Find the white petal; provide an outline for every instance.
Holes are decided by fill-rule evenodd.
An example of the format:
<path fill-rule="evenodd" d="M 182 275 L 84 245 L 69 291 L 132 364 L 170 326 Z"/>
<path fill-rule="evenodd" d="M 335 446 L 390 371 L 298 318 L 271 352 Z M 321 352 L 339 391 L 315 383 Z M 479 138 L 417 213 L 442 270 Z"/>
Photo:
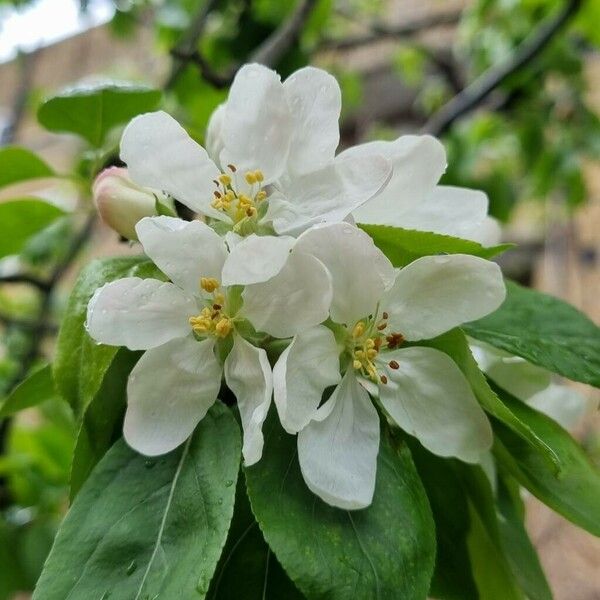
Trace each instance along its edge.
<path fill-rule="evenodd" d="M 132 350 L 142 350 L 157 347 L 173 339 L 183 337 L 190 333 L 189 318 L 198 312 L 197 305 L 193 298 L 174 285 L 153 279 L 142 279 L 135 277 L 128 277 L 106 284 L 97 290 L 88 305 L 86 327 L 90 336 L 97 342 L 114 346 L 125 346 Z"/>
<path fill-rule="evenodd" d="M 331 281 L 327 270 L 319 260 L 309 255 L 292 253 L 281 271 L 267 282 L 255 284 L 246 287 L 242 295 L 244 303 L 241 313 L 249 319 L 258 331 L 263 331 L 275 337 L 282 338 L 290 337 L 327 319 L 332 297 Z"/>
<path fill-rule="evenodd" d="M 379 397 L 384 407 L 397 424 L 408 433 L 415 436 L 429 450 L 438 456 L 453 456 L 467 462 L 478 462 L 480 455 L 492 446 L 492 431 L 489 421 L 476 399 L 465 377 L 449 356 L 438 350 L 421 347 L 411 347 L 380 354 L 378 361 L 378 369 L 387 376 L 387 384 L 379 384 Z M 388 363 L 393 360 L 398 363 L 399 369 L 393 369 Z"/>
<path fill-rule="evenodd" d="M 249 64 L 243 66 L 237 73 L 230 90 L 225 110 L 221 131 L 224 148 L 221 154 L 221 164 L 233 164 L 242 172 L 252 169 L 262 169 L 266 184 L 282 175 L 287 159 L 292 131 L 292 120 L 281 82 L 276 72 L 257 64 Z"/>
<path fill-rule="evenodd" d="M 294 337 L 291 343 L 280 356 L 273 369 L 274 399 L 282 426 L 289 433 L 295 434 L 308 424 L 320 404 L 323 392 L 329 386 L 337 384 L 340 380 L 339 352 L 333 333 L 325 327 L 319 326 L 301 333 Z"/>
<path fill-rule="evenodd" d="M 271 208 L 271 202 L 265 219 L 272 219 L 274 229 L 279 233 L 298 233 L 312 225 L 322 223 L 341 222 L 359 206 L 377 194 L 383 189 L 392 173 L 391 163 L 381 155 L 373 154 L 364 156 L 336 158 L 333 163 L 317 171 L 291 179 L 283 186 L 282 193 L 291 206 L 289 211 L 275 211 L 276 204 Z"/>
<path fill-rule="evenodd" d="M 222 281 L 223 285 L 228 286 L 236 284 L 241 285 L 247 285 L 267 281 L 281 271 L 289 256 L 290 251 L 295 241 L 293 237 L 285 236 L 278 237 L 272 236 L 259 236 L 252 234 L 233 246 L 223 269 Z"/>
<path fill-rule="evenodd" d="M 417 136 L 412 135 L 400 137 L 392 142 L 372 142 L 353 147 L 342 153 L 340 157 L 348 156 L 360 158 L 377 152 L 389 159 L 393 166 L 393 175 L 388 185 L 379 195 L 355 210 L 354 215 L 356 222 L 402 226 L 402 218 L 408 210 L 417 205 L 432 191 L 446 168 L 446 157 L 444 148 L 438 140 L 430 136 Z"/>
<path fill-rule="evenodd" d="M 312 255 L 319 259 L 327 268 L 332 278 L 333 296 L 330 312 L 331 318 L 338 323 L 352 325 L 361 319 L 375 312 L 376 306 L 386 288 L 394 282 L 395 276 L 394 268 L 388 259 L 374 244 L 371 238 L 363 231 L 347 223 L 337 223 L 329 225 L 316 226 L 303 233 L 298 239 L 293 251 Z"/>
<path fill-rule="evenodd" d="M 338 122 L 341 110 L 341 91 L 336 79 L 326 71 L 309 66 L 298 70 L 285 80 L 283 86 L 293 120 L 293 132 L 288 161 L 288 168 L 296 175 L 316 170 L 333 161 L 339 141 L 339 127 Z"/>
<path fill-rule="evenodd" d="M 468 239 L 475 241 L 486 247 L 493 246 L 501 243 L 502 236 L 502 229 L 500 224 L 494 217 L 487 216 L 476 231 L 471 232 Z"/>
<path fill-rule="evenodd" d="M 224 241 L 212 228 L 200 221 L 189 222 L 176 218 L 164 216 L 143 218 L 137 225 L 136 232 L 145 252 L 162 271 L 178 286 L 193 294 L 200 294 L 200 277 L 208 277 L 220 280 L 224 262 L 228 254 Z"/>
<path fill-rule="evenodd" d="M 479 319 L 497 309 L 503 303 L 506 293 L 501 271 L 497 264 L 474 256 L 457 254 L 446 256 L 429 256 L 418 259 L 400 270 L 393 286 L 385 295 L 381 303 L 382 310 L 387 311 L 389 315 L 389 331 L 400 333 L 408 340 L 429 339 L 441 334 L 463 323 Z"/>
<path fill-rule="evenodd" d="M 273 388 L 273 382 L 272 371 L 265 350 L 254 346 L 236 335 L 233 346 L 225 362 L 224 369 L 226 383 L 236 397 L 242 423 L 243 433 L 243 453 L 245 465 L 249 466 L 256 463 L 262 456 L 264 441 L 262 430 L 262 426 L 266 418 L 270 406 Z"/>
<path fill-rule="evenodd" d="M 199 342 L 191 336 L 182 339 L 174 340 L 145 353 L 131 372 L 127 388 L 128 403 L 124 424 L 124 438 L 132 448 L 145 455 L 154 456 L 171 451 L 187 439 L 215 401 L 220 388 L 221 368 L 214 354 L 214 340 L 206 340 Z"/>
<path fill-rule="evenodd" d="M 127 164 L 130 177 L 140 185 L 163 190 L 193 210 L 221 220 L 225 218 L 223 214 L 210 206 L 215 188 L 213 181 L 221 173 L 203 148 L 188 136 L 186 131 L 171 117 L 163 111 L 144 114 L 134 118 L 125 129 L 121 141 L 121 158 Z"/>
<path fill-rule="evenodd" d="M 486 194 L 482 191 L 450 186 L 436 186 L 421 202 L 412 206 L 403 214 L 401 226 L 405 228 L 438 233 L 471 240 L 480 231 L 487 216 L 488 200 Z"/>
<path fill-rule="evenodd" d="M 517 398 L 524 401 L 545 389 L 551 384 L 551 373 L 547 370 L 533 364 L 520 357 L 515 356 L 479 341 L 470 340 L 470 348 L 480 367 L 489 377 L 501 387 Z"/>
<path fill-rule="evenodd" d="M 224 146 L 222 135 L 222 126 L 225 115 L 225 103 L 222 103 L 214 110 L 208 122 L 206 136 L 206 149 L 210 157 L 217 165 L 222 167 L 219 162 L 221 152 Z"/>
<path fill-rule="evenodd" d="M 309 489 L 330 505 L 349 510 L 364 508 L 371 504 L 375 486 L 380 432 L 379 417 L 366 391 L 359 385 L 353 372 L 349 370 L 328 401 L 321 409 L 328 415 L 320 421 L 313 421 L 298 434 L 298 457 L 303 477 Z"/>
<path fill-rule="evenodd" d="M 585 416 L 597 408 L 598 402 L 585 397 L 576 390 L 566 385 L 551 383 L 547 388 L 531 397 L 527 400 L 527 404 L 550 417 L 566 429 L 571 429 L 577 426 Z"/>

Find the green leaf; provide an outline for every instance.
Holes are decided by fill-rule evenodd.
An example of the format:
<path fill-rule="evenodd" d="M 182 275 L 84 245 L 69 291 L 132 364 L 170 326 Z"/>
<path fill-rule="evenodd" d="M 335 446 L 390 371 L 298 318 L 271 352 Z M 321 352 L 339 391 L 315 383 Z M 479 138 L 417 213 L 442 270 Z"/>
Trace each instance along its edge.
<path fill-rule="evenodd" d="M 474 576 L 481 600 L 524 600 L 524 595 L 513 573 L 502 544 L 493 493 L 489 481 L 481 468 L 454 461 L 454 470 L 457 477 L 461 482 L 469 498 L 470 529 L 467 541 Z"/>
<path fill-rule="evenodd" d="M 416 439 L 406 436 L 414 461 L 428 496 L 435 522 L 437 549 L 434 574 L 431 584 L 430 596 L 443 600 L 478 600 L 479 596 L 473 577 L 467 543 L 467 536 L 470 529 L 470 519 L 467 495 L 452 467 L 455 461 L 438 457 L 425 450 Z"/>
<path fill-rule="evenodd" d="M 434 339 L 420 342 L 419 345 L 429 346 L 442 351 L 451 357 L 466 377 L 477 399 L 486 412 L 499 420 L 509 427 L 529 444 L 535 447 L 546 460 L 551 468 L 558 469 L 560 463 L 558 457 L 546 443 L 525 423 L 521 421 L 499 397 L 490 386 L 477 364 L 471 352 L 464 333 L 459 329 L 454 329 Z"/>
<path fill-rule="evenodd" d="M 512 571 L 520 585 L 530 600 L 552 600 L 552 594 L 542 568 L 536 551 L 528 535 L 523 522 L 524 510 L 520 496 L 520 489 L 518 485 L 509 487 L 509 483 L 499 477 L 497 497 L 498 522 L 500 537 L 506 556 Z"/>
<path fill-rule="evenodd" d="M 0 148 L 0 188 L 19 182 L 37 178 L 50 177 L 54 176 L 54 171 L 40 158 L 34 153 L 24 148 L 13 146 Z"/>
<path fill-rule="evenodd" d="M 309 598 L 325 598 L 329 600 L 355 598 L 382 598 L 423 599 L 427 594 L 434 566 L 435 540 L 434 525 L 426 495 L 406 445 L 392 440 L 389 432 L 383 431 L 379 452 L 377 479 L 373 503 L 369 508 L 358 511 L 341 510 L 327 505 L 309 491 L 302 477 L 297 457 L 296 438 L 285 433 L 272 410 L 265 427 L 265 450 L 260 462 L 245 470 L 249 497 L 253 511 L 267 542 L 294 583 Z"/>
<path fill-rule="evenodd" d="M 97 344 L 91 339 L 85 329 L 88 303 L 96 289 L 108 282 L 125 277 L 134 276 L 143 278 L 154 277 L 162 279 L 162 275 L 154 265 L 143 256 L 102 259 L 93 261 L 84 268 L 76 282 L 69 299 L 59 334 L 53 372 L 58 391 L 70 404 L 76 415 L 80 416 L 97 393 L 107 370 L 119 348 Z"/>
<path fill-rule="evenodd" d="M 94 471 L 75 500 L 60 529 L 33 596 L 37 600 L 63 600 L 67 598 L 119 598 L 135 600 L 160 597 L 165 600 L 185 598 L 204 598 L 226 538 L 234 508 L 235 484 L 238 472 L 241 447 L 239 429 L 229 409 L 218 402 L 200 423 L 194 435 L 179 449 L 161 457 L 150 459 L 133 452 L 121 439 L 107 454 Z"/>
<path fill-rule="evenodd" d="M 243 600 L 300 600 L 304 598 L 290 580 L 265 542 L 259 527 L 251 511 L 243 476 L 238 479 L 235 508 L 227 541 L 207 595 L 207 600 L 226 600 L 240 598 L 240 582 L 243 582 Z"/>
<path fill-rule="evenodd" d="M 501 307 L 489 316 L 463 327 L 469 335 L 570 379 L 600 387 L 600 329 L 588 318 L 572 306 L 558 299 L 540 292 L 525 288 L 511 281 L 507 281 L 507 298 Z"/>
<path fill-rule="evenodd" d="M 514 414 L 550 446 L 555 454 L 559 457 L 561 468 L 558 474 L 554 473 L 538 450 L 527 444 L 502 424 L 497 421 L 494 425 L 496 436 L 494 451 L 502 465 L 525 487 L 543 502 L 566 518 L 597 536 L 600 536 L 600 471 L 592 465 L 576 441 L 553 420 L 497 388 L 498 393 Z"/>
<path fill-rule="evenodd" d="M 514 245 L 506 244 L 490 247 L 485 247 L 476 242 L 437 233 L 412 230 L 383 225 L 358 224 L 360 228 L 370 235 L 376 245 L 396 267 L 403 267 L 421 256 L 440 254 L 468 254 L 485 258 L 491 258 L 505 251 Z"/>
<path fill-rule="evenodd" d="M 0 418 L 4 418 L 22 410 L 39 404 L 49 399 L 56 397 L 56 394 L 52 377 L 52 370 L 50 365 L 46 365 L 31 373 L 25 380 L 20 383 L 0 405 Z"/>
<path fill-rule="evenodd" d="M 73 499 L 96 465 L 115 442 L 121 436 L 123 417 L 126 406 L 126 389 L 128 376 L 141 354 L 132 352 L 122 348 L 117 353 L 105 374 L 100 388 L 85 410 L 75 446 L 71 468 L 70 487 L 70 497 Z"/>
<path fill-rule="evenodd" d="M 45 101 L 40 107 L 37 114 L 39 123 L 50 131 L 74 133 L 85 139 L 94 147 L 100 147 L 111 129 L 130 120 L 135 116 L 155 109 L 161 100 L 161 91 L 143 86 L 126 84 L 109 84 L 96 86 L 69 89 Z"/>
<path fill-rule="evenodd" d="M 0 202 L 0 258 L 8 255 L 17 254 L 21 251 L 30 237 L 39 232 L 66 213 L 58 207 L 36 198 L 25 198 Z"/>

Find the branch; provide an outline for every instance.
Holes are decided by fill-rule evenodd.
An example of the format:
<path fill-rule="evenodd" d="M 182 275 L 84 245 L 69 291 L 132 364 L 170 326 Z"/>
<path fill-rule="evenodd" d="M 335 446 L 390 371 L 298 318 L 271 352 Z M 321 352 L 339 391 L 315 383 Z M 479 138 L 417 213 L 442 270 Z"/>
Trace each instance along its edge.
<path fill-rule="evenodd" d="M 0 284 L 6 283 L 11 284 L 25 284 L 30 285 L 37 288 L 43 292 L 47 290 L 49 283 L 32 275 L 23 273 L 18 273 L 11 275 L 0 276 Z"/>
<path fill-rule="evenodd" d="M 171 71 L 164 85 L 164 89 L 170 89 L 175 83 L 189 61 L 189 56 L 195 52 L 199 41 L 204 31 L 209 15 L 216 6 L 219 0 L 207 0 L 200 8 L 192 20 L 187 30 L 175 48 L 171 51 L 171 55 L 176 59 L 173 64 Z"/>
<path fill-rule="evenodd" d="M 452 123 L 475 108 L 496 89 L 511 76 L 527 65 L 545 49 L 555 36 L 569 21 L 576 13 L 582 4 L 582 0 L 569 0 L 559 12 L 554 16 L 545 20 L 535 32 L 523 41 L 513 54 L 505 62 L 487 70 L 470 85 L 452 99 L 430 118 L 421 132 L 439 136 L 445 132 Z"/>
<path fill-rule="evenodd" d="M 317 0 L 301 0 L 287 20 L 282 23 L 262 44 L 258 46 L 245 62 L 252 63 L 259 63 L 269 67 L 275 66 L 287 51 L 297 42 L 303 26 L 307 20 L 315 6 Z M 218 89 L 226 88 L 231 84 L 241 64 L 236 65 L 223 74 L 214 70 L 195 47 L 187 52 L 177 48 L 171 51 L 172 55 L 181 61 L 196 65 L 204 79 Z"/>
<path fill-rule="evenodd" d="M 318 46 L 318 50 L 347 50 L 377 42 L 387 38 L 410 37 L 419 33 L 424 30 L 444 25 L 454 24 L 458 22 L 461 15 L 461 11 L 454 11 L 450 12 L 434 14 L 419 18 L 412 21 L 395 26 L 387 25 L 383 23 L 372 23 L 368 25 L 368 32 L 366 33 L 340 39 L 323 39 Z"/>

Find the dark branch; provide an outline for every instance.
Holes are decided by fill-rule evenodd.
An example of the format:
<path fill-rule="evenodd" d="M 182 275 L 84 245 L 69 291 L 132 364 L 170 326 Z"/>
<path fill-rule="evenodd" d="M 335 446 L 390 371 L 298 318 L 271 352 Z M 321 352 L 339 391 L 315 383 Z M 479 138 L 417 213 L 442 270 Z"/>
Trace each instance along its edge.
<path fill-rule="evenodd" d="M 446 131 L 452 123 L 475 108 L 512 75 L 527 65 L 545 49 L 555 36 L 569 21 L 576 13 L 582 4 L 582 0 L 569 0 L 557 14 L 545 20 L 535 32 L 527 38 L 505 62 L 491 68 L 485 72 L 471 84 L 451 100 L 432 116 L 423 128 L 421 132 L 439 136 Z"/>
<path fill-rule="evenodd" d="M 303 26 L 314 8 L 317 0 L 301 0 L 288 19 L 281 24 L 245 61 L 249 63 L 259 63 L 269 67 L 275 66 L 290 48 L 297 42 Z M 236 65 L 224 73 L 216 72 L 196 48 L 199 37 L 197 38 L 195 47 L 188 51 L 177 48 L 170 53 L 181 62 L 194 64 L 198 68 L 203 79 L 219 89 L 227 87 L 231 84 L 240 65 Z"/>
<path fill-rule="evenodd" d="M 0 276 L 0 284 L 24 284 L 33 286 L 37 288 L 42 292 L 47 291 L 48 286 L 48 282 L 41 279 L 35 276 L 29 274 L 21 273 L 16 274 Z"/>
<path fill-rule="evenodd" d="M 389 38 L 394 39 L 404 37 L 411 37 L 427 29 L 445 25 L 454 24 L 459 21 L 461 13 L 453 10 L 452 12 L 433 14 L 405 23 L 394 26 L 387 25 L 383 23 L 374 23 L 368 24 L 368 30 L 366 33 L 340 39 L 325 39 L 320 42 L 318 46 L 318 50 L 347 50 L 377 42 Z"/>
<path fill-rule="evenodd" d="M 174 84 L 190 59 L 189 58 L 196 50 L 199 41 L 204 31 L 209 16 L 216 6 L 219 0 L 207 0 L 200 8 L 193 18 L 187 30 L 175 48 L 171 51 L 171 55 L 176 59 L 173 63 L 171 71 L 164 85 L 164 89 L 170 89 Z"/>

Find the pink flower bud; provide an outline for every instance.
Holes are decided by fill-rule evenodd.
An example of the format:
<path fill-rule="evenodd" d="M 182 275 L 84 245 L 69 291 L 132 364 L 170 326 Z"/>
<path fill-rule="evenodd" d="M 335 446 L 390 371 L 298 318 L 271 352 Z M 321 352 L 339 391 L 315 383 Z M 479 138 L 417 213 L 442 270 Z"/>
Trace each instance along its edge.
<path fill-rule="evenodd" d="M 156 215 L 157 211 L 156 205 L 157 199 L 164 200 L 164 195 L 151 189 L 138 186 L 130 179 L 126 168 L 111 167 L 101 172 L 97 177 L 93 185 L 93 196 L 99 213 L 103 221 L 122 236 L 131 240 L 137 240 L 135 229 L 137 222 L 144 217 Z"/>

